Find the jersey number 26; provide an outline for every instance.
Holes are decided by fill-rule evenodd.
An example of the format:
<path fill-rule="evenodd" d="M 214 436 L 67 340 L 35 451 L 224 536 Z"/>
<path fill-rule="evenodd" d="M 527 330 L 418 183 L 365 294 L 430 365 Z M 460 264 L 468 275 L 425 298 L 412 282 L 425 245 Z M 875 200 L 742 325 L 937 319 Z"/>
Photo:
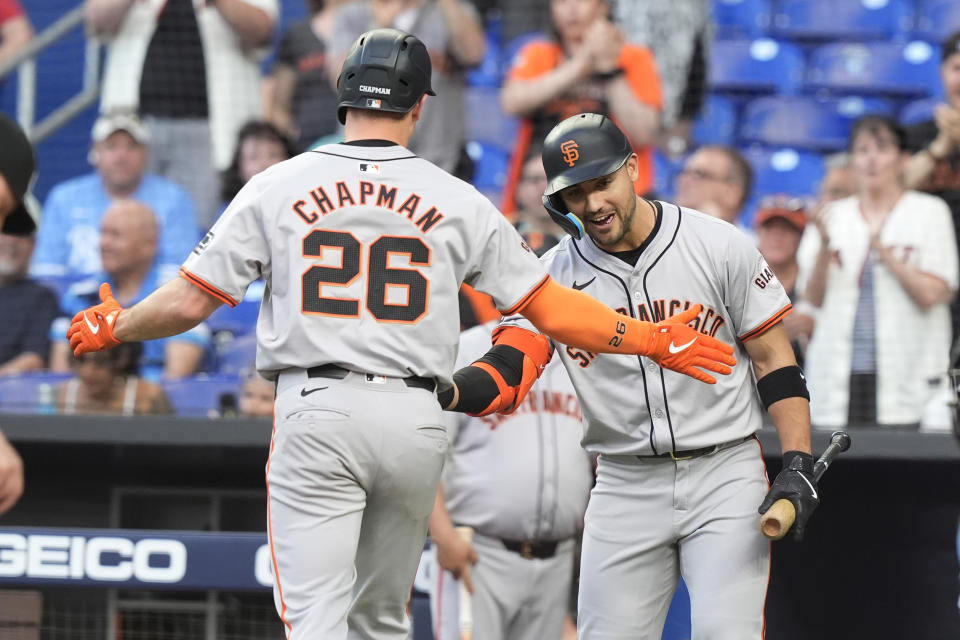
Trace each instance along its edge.
<path fill-rule="evenodd" d="M 415 323 L 425 314 L 427 302 L 429 283 L 422 273 L 415 269 L 393 268 L 387 266 L 391 255 L 406 255 L 411 265 L 430 266 L 430 248 L 417 237 L 381 236 L 369 245 L 367 273 L 366 307 L 377 320 L 383 322 Z M 348 286 L 360 276 L 362 245 L 350 232 L 315 229 L 303 239 L 303 256 L 307 258 L 321 258 L 325 247 L 342 251 L 340 267 L 312 266 L 302 274 L 302 313 L 354 318 L 360 316 L 360 300 L 320 296 L 321 286 Z M 405 303 L 390 302 L 387 298 L 390 288 L 406 288 Z"/>

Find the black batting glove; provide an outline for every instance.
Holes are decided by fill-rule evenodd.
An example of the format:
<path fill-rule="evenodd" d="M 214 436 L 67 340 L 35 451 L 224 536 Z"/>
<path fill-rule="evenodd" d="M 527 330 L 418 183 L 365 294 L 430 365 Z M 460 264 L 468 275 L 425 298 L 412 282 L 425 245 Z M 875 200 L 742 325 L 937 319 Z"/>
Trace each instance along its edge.
<path fill-rule="evenodd" d="M 779 498 L 788 499 L 793 505 L 796 512 L 796 518 L 792 528 L 793 539 L 798 542 L 802 540 L 806 524 L 819 503 L 819 496 L 817 482 L 814 476 L 814 457 L 810 454 L 798 451 L 789 451 L 783 454 L 783 468 L 774 481 L 766 497 L 758 509 L 760 514 L 764 514 Z"/>

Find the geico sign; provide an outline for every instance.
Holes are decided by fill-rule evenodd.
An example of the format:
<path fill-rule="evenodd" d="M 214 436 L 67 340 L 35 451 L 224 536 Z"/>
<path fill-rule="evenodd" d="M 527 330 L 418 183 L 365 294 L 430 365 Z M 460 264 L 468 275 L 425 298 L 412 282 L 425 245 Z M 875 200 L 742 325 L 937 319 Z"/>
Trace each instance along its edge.
<path fill-rule="evenodd" d="M 66 579 L 83 579 L 117 582 L 136 580 L 155 583 L 175 583 L 183 579 L 186 571 L 187 553 L 185 545 L 178 540 L 145 538 L 135 542 L 126 538 L 114 537 L 93 537 L 50 535 L 26 535 L 0 533 L 0 577 L 16 577 Z"/>

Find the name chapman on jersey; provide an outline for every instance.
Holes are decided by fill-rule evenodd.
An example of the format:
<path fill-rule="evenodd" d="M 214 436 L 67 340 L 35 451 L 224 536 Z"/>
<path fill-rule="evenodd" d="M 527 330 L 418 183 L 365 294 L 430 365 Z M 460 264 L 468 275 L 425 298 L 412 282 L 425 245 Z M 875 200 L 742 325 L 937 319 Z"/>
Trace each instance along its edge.
<path fill-rule="evenodd" d="M 389 187 L 383 184 L 376 185 L 372 182 L 365 180 L 358 180 L 356 184 L 348 185 L 346 181 L 338 181 L 334 188 L 327 189 L 321 186 L 312 189 L 306 197 L 293 203 L 291 210 L 306 223 L 312 225 L 322 217 L 346 206 L 363 206 L 380 208 L 406 217 L 425 234 L 442 221 L 444 215 L 434 206 L 430 206 L 421 203 L 422 197 L 415 193 L 411 193 L 401 200 L 397 187 Z"/>

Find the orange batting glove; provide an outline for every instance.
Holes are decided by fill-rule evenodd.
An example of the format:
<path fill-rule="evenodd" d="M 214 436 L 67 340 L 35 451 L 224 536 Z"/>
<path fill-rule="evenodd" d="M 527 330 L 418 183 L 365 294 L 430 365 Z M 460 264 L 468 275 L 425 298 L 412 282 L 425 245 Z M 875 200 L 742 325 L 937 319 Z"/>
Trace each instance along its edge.
<path fill-rule="evenodd" d="M 646 355 L 662 367 L 679 372 L 709 384 L 716 384 L 716 378 L 700 370 L 703 369 L 726 375 L 732 372 L 730 367 L 736 364 L 736 360 L 733 356 L 733 347 L 686 325 L 700 314 L 703 305 L 697 304 L 683 312 L 654 325 L 650 335 L 650 345 Z"/>
<path fill-rule="evenodd" d="M 515 348 L 523 353 L 522 374 L 520 382 L 513 387 L 515 394 L 498 412 L 507 415 L 514 413 L 523 401 L 532 386 L 543 372 L 553 355 L 553 348 L 545 335 L 518 327 L 509 326 L 496 328 L 492 335 L 492 345 L 507 345 Z"/>
<path fill-rule="evenodd" d="M 109 284 L 104 283 L 100 285 L 99 294 L 101 303 L 78 313 L 74 316 L 66 335 L 75 356 L 94 351 L 105 351 L 123 342 L 113 336 L 113 329 L 120 313 L 123 309 L 114 298 Z"/>

